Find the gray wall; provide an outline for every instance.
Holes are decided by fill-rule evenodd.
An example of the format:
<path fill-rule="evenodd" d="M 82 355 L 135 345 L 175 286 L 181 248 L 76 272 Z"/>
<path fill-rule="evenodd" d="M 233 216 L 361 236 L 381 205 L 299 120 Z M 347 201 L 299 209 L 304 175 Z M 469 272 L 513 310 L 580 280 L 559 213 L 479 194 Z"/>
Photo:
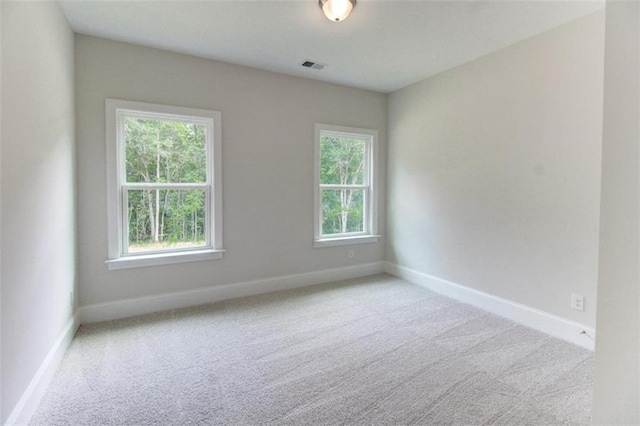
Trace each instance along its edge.
<path fill-rule="evenodd" d="M 24 392 L 59 335 L 73 314 L 69 293 L 73 290 L 76 282 L 75 215 L 75 172 L 73 35 L 57 2 L 10 2 L 2 1 L 2 13 L 2 111 L 1 204 L 3 208 L 1 220 L 2 238 L 1 244 L 2 324 L 1 346 L 2 364 L 2 413 L 1 424 L 5 421 Z"/>
<path fill-rule="evenodd" d="M 639 170 L 640 64 L 640 6 L 634 2 L 608 2 L 606 13 L 606 49 L 605 64 L 601 226 L 600 241 L 595 382 L 593 409 L 593 419 L 595 424 L 640 424 L 640 352 L 639 348 L 640 330 L 639 304 L 640 290 L 638 271 L 639 263 Z"/>
<path fill-rule="evenodd" d="M 81 304 L 86 305 L 286 275 L 383 260 L 384 242 L 346 247 L 313 248 L 313 148 L 314 126 L 315 122 L 376 129 L 380 132 L 380 152 L 386 152 L 386 95 L 309 80 L 133 45 L 78 35 L 76 39 L 76 71 L 78 158 L 79 238 L 79 271 Z M 107 230 L 105 182 L 105 97 L 222 111 L 224 247 L 227 251 L 224 259 L 147 268 L 108 271 L 104 263 L 107 258 Z M 385 184 L 380 191 L 380 232 L 384 234 Z M 380 159 L 380 182 L 385 182 L 383 154 Z M 355 249 L 355 258 L 347 258 L 348 248 Z"/>
<path fill-rule="evenodd" d="M 393 93 L 389 96 L 387 261 L 589 325 L 595 325 L 598 247 L 602 113 L 604 13 L 599 12 L 486 56 Z M 586 296 L 586 311 L 570 310 L 571 292 Z"/>

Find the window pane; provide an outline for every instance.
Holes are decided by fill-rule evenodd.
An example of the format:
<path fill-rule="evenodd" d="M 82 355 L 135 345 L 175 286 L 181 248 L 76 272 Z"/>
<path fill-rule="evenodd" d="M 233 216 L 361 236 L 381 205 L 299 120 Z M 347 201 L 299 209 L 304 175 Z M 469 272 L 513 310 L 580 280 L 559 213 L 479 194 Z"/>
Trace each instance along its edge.
<path fill-rule="evenodd" d="M 126 182 L 181 183 L 199 183 L 206 182 L 206 151 L 205 138 L 206 128 L 202 125 L 177 121 L 145 119 L 130 117 L 125 117 Z"/>
<path fill-rule="evenodd" d="M 320 184 L 330 184 L 349 185 L 364 184 L 365 170 L 365 141 L 361 139 L 355 139 L 325 136 L 321 136 L 320 143 Z"/>
<path fill-rule="evenodd" d="M 193 190 L 128 190 L 128 252 L 133 253 L 149 251 L 167 250 L 179 248 L 189 248 L 206 246 L 206 222 L 205 205 L 206 201 L 205 190 L 195 189 Z"/>
<path fill-rule="evenodd" d="M 322 234 L 326 235 L 359 232 L 364 232 L 364 190 L 360 189 L 343 189 L 333 190 L 322 190 L 322 212 L 323 216 L 322 227 Z"/>

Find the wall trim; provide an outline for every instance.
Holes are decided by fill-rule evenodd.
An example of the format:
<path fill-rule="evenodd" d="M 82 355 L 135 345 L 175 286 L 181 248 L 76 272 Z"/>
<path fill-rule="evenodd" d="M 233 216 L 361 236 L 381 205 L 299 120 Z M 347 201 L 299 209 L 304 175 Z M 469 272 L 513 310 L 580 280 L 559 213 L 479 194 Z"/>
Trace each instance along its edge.
<path fill-rule="evenodd" d="M 168 293 L 152 296 L 84 306 L 80 308 L 81 324 L 113 320 L 161 311 L 205 304 L 225 300 L 267 293 L 276 291 L 303 287 L 335 281 L 377 274 L 384 272 L 384 262 L 374 262 L 365 264 L 283 276 L 252 281 L 236 283 L 181 292 Z"/>
<path fill-rule="evenodd" d="M 430 275 L 419 271 L 390 262 L 384 262 L 384 272 L 406 280 L 443 295 L 477 307 L 505 318 L 593 351 L 595 346 L 595 331 L 592 327 L 576 322 L 521 304 Z"/>
<path fill-rule="evenodd" d="M 29 422 L 64 356 L 71 343 L 80 324 L 80 316 L 76 313 L 67 323 L 45 358 L 20 399 L 12 411 L 5 424 L 6 425 L 27 425 Z"/>

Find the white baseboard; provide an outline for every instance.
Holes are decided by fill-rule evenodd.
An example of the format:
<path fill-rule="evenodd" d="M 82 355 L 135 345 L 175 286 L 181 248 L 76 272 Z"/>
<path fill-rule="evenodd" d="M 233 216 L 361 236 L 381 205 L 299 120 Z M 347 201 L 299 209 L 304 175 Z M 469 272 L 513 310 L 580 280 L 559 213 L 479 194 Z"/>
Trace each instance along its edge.
<path fill-rule="evenodd" d="M 163 294 L 159 295 L 84 306 L 80 308 L 82 324 L 125 318 L 155 312 L 205 304 L 219 301 L 295 288 L 308 286 L 335 281 L 372 275 L 384 272 L 383 262 L 372 263 L 284 276 L 253 281 L 230 284 L 182 292 Z"/>
<path fill-rule="evenodd" d="M 435 292 L 474 306 L 521 324 L 588 349 L 594 350 L 595 342 L 595 331 L 592 327 L 576 322 L 505 299 L 433 276 L 419 271 L 389 262 L 384 262 L 384 268 L 385 272 L 429 289 Z"/>
<path fill-rule="evenodd" d="M 70 319 L 58 337 L 25 391 L 8 418 L 5 425 L 27 425 L 29 422 L 56 371 L 74 336 L 80 324 L 79 315 L 77 314 Z"/>

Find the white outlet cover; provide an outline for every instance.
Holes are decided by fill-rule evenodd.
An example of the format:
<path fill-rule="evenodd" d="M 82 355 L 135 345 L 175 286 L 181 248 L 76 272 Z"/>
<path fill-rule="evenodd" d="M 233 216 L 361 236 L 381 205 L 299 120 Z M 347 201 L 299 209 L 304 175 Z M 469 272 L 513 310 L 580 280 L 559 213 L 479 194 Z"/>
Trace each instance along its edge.
<path fill-rule="evenodd" d="M 575 294 L 572 294 L 571 299 L 571 307 L 576 310 L 583 311 L 584 311 L 584 296 Z"/>

